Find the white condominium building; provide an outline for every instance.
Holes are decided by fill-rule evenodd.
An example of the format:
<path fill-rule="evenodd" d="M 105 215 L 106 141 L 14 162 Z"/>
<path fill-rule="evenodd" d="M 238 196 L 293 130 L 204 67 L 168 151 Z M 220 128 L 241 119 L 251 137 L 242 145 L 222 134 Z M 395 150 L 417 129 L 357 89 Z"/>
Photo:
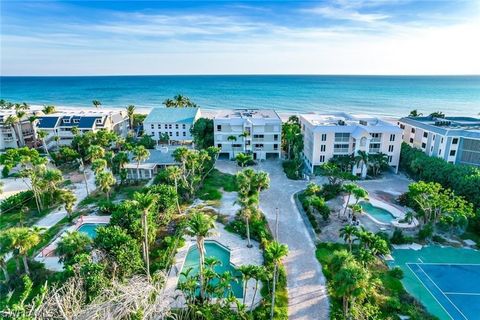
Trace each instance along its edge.
<path fill-rule="evenodd" d="M 35 143 L 35 121 L 30 121 L 30 117 L 34 115 L 32 112 L 28 112 L 22 119 L 15 123 L 9 123 L 8 118 L 11 117 L 15 119 L 18 119 L 14 110 L 0 110 L 0 150 L 3 150 L 11 148 L 23 147 L 24 146 L 33 147 Z"/>
<path fill-rule="evenodd" d="M 116 110 L 94 109 L 86 111 L 74 111 L 70 109 L 63 111 L 58 111 L 52 114 L 40 116 L 38 118 L 37 130 L 43 130 L 47 132 L 46 142 L 48 146 L 65 145 L 70 145 L 74 136 L 72 132 L 72 127 L 77 127 L 80 133 L 85 133 L 89 131 L 109 130 L 115 132 L 121 136 L 126 137 L 129 129 L 129 120 L 126 111 L 122 110 Z"/>
<path fill-rule="evenodd" d="M 220 154 L 227 155 L 231 159 L 235 157 L 237 153 L 245 153 L 252 154 L 254 159 L 259 160 L 263 160 L 269 158 L 279 158 L 281 153 L 281 134 L 282 122 L 277 113 L 273 110 L 249 109 L 236 109 L 232 110 L 223 110 L 218 112 L 214 118 L 214 144 L 221 149 Z"/>
<path fill-rule="evenodd" d="M 469 117 L 451 117 L 439 118 L 427 116 L 428 117 L 406 117 L 399 120 L 398 124 L 403 131 L 403 141 L 407 143 L 411 146 L 419 149 L 429 156 L 439 157 L 450 163 L 480 166 L 480 119 Z"/>
<path fill-rule="evenodd" d="M 333 157 L 345 155 L 357 155 L 358 151 L 365 151 L 369 154 L 382 153 L 388 155 L 388 163 L 398 171 L 399 158 L 402 139 L 402 132 L 397 126 L 393 124 L 373 116 L 363 115 L 352 115 L 345 113 L 335 113 L 333 114 L 305 114 L 300 116 L 300 120 L 304 137 L 304 152 L 303 150 L 305 164 L 309 171 L 313 173 L 315 167 L 324 164 Z M 352 170 L 352 174 L 366 176 L 367 172 L 366 166 L 362 165 L 358 168 L 355 164 Z"/>
<path fill-rule="evenodd" d="M 193 139 L 190 130 L 197 119 L 201 117 L 201 113 L 200 108 L 186 107 L 184 108 L 153 108 L 143 122 L 144 132 L 158 142 L 163 139 L 162 136 L 168 135 L 169 141 L 172 142 L 191 142 Z"/>

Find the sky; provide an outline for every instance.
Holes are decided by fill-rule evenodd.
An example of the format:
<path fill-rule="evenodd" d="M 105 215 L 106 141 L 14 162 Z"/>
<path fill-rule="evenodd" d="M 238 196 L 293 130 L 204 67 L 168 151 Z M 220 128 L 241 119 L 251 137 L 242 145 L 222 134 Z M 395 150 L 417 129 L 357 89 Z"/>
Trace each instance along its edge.
<path fill-rule="evenodd" d="M 0 75 L 104 75 L 177 74 L 412 74 L 480 74 L 480 0 L 427 0 L 423 1 L 391 0 L 269 1 L 120 1 L 0 0 Z"/>

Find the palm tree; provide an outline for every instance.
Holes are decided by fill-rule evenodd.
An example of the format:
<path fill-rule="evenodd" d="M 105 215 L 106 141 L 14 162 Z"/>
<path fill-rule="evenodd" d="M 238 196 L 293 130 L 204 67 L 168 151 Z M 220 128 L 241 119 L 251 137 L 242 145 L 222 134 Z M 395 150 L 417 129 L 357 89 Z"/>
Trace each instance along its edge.
<path fill-rule="evenodd" d="M 5 120 L 4 122 L 5 126 L 9 126 L 11 127 L 13 131 L 14 137 L 13 137 L 16 142 L 18 148 L 20 146 L 19 143 L 19 135 L 17 131 L 17 125 L 19 122 L 19 120 L 17 116 L 13 115 L 9 115 Z"/>
<path fill-rule="evenodd" d="M 411 111 L 410 112 L 408 116 L 409 117 L 419 117 L 423 115 L 423 114 L 418 112 L 417 109 L 415 109 Z"/>
<path fill-rule="evenodd" d="M 253 177 L 252 185 L 256 187 L 256 193 L 258 194 L 263 190 L 264 190 L 268 189 L 270 185 L 270 181 L 268 173 L 263 171 L 258 171 Z"/>
<path fill-rule="evenodd" d="M 256 266 L 254 265 L 241 265 L 243 266 L 239 266 L 237 270 L 241 273 L 241 275 L 243 283 L 243 298 L 242 303 L 245 304 L 246 295 L 246 291 L 248 283 L 249 280 L 254 277 Z"/>
<path fill-rule="evenodd" d="M 247 242 L 247 247 L 252 249 L 253 245 L 251 243 L 250 230 L 250 226 L 249 222 L 255 210 L 252 204 L 258 202 L 258 200 L 255 200 L 255 196 L 251 196 L 241 200 L 240 201 L 242 208 L 240 211 L 240 216 L 244 218 L 246 226 Z"/>
<path fill-rule="evenodd" d="M 370 155 L 370 165 L 372 169 L 372 175 L 375 177 L 380 173 L 381 169 L 387 166 L 388 166 L 388 157 L 386 154 L 382 153 L 378 153 Z"/>
<path fill-rule="evenodd" d="M 56 112 L 56 107 L 52 105 L 45 105 L 43 109 L 42 110 L 43 113 L 47 115 L 48 114 L 52 114 Z"/>
<path fill-rule="evenodd" d="M 95 159 L 92 163 L 91 167 L 93 171 L 97 174 L 100 172 L 104 171 L 104 168 L 105 170 L 107 166 L 107 162 L 105 159 L 101 158 L 97 159 Z"/>
<path fill-rule="evenodd" d="M 245 152 L 246 150 L 246 139 L 249 135 L 250 137 L 250 132 L 246 131 L 243 132 L 243 133 L 238 136 L 242 138 L 243 138 L 244 150 Z"/>
<path fill-rule="evenodd" d="M 272 260 L 274 264 L 273 282 L 271 308 L 270 319 L 273 320 L 274 312 L 275 301 L 276 289 L 276 283 L 278 279 L 278 268 L 281 261 L 283 257 L 285 257 L 288 253 L 288 249 L 287 245 L 282 244 L 276 241 L 272 241 L 272 242 L 268 244 L 265 251 L 268 258 Z"/>
<path fill-rule="evenodd" d="M 89 158 L 93 161 L 97 159 L 103 158 L 105 155 L 105 150 L 103 147 L 96 145 L 92 145 L 88 147 L 87 152 Z"/>
<path fill-rule="evenodd" d="M 137 179 L 140 180 L 140 173 L 139 168 L 140 162 L 142 162 L 148 159 L 150 155 L 150 152 L 142 145 L 138 145 L 132 151 L 134 156 L 133 158 L 137 163 Z"/>
<path fill-rule="evenodd" d="M 92 103 L 95 108 L 100 108 L 98 107 L 102 105 L 102 103 L 98 100 L 93 100 Z"/>
<path fill-rule="evenodd" d="M 115 185 L 116 181 L 116 180 L 112 173 L 108 171 L 104 171 L 98 173 L 95 178 L 95 184 L 106 194 L 107 200 L 108 201 L 110 201 L 109 194 L 112 187 L 113 186 Z"/>
<path fill-rule="evenodd" d="M 60 198 L 62 202 L 63 202 L 69 219 L 71 219 L 71 215 L 72 215 L 75 203 L 77 199 L 74 193 L 70 190 L 62 190 L 60 194 Z"/>
<path fill-rule="evenodd" d="M 45 139 L 48 135 L 48 132 L 44 130 L 38 130 L 37 132 L 37 136 L 40 140 L 41 141 L 44 148 L 46 154 L 50 157 L 49 150 L 48 152 L 48 147 L 46 142 Z"/>
<path fill-rule="evenodd" d="M 253 161 L 253 157 L 249 154 L 242 153 L 238 153 L 235 158 L 235 161 L 236 159 L 238 165 L 243 168 L 249 163 L 252 161 Z"/>
<path fill-rule="evenodd" d="M 29 275 L 30 273 L 27 259 L 29 250 L 36 246 L 41 240 L 40 233 L 40 229 L 36 227 L 32 228 L 22 227 L 15 227 L 6 230 L 1 238 L 3 238 L 2 243 L 7 244 L 9 249 L 16 251 L 22 258 L 26 274 Z"/>
<path fill-rule="evenodd" d="M 361 174 L 363 178 L 366 174 L 366 168 L 368 167 L 369 161 L 369 156 L 367 152 L 362 150 L 359 150 L 354 158 L 355 162 L 356 165 L 361 167 Z M 364 173 L 365 171 L 365 175 Z"/>
<path fill-rule="evenodd" d="M 143 248 L 143 256 L 146 267 L 147 277 L 150 281 L 149 251 L 148 230 L 148 220 L 147 218 L 151 208 L 155 206 L 157 201 L 157 195 L 152 193 L 143 193 L 135 192 L 134 196 L 134 200 L 142 211 L 142 226 L 144 239 L 142 244 Z"/>
<path fill-rule="evenodd" d="M 47 191 L 51 196 L 52 199 L 54 196 L 55 191 L 57 191 L 58 187 L 58 186 L 63 180 L 62 172 L 60 170 L 54 169 L 46 169 L 42 177 L 43 183 L 45 184 L 46 190 L 43 191 Z"/>
<path fill-rule="evenodd" d="M 342 237 L 346 244 L 347 243 L 349 246 L 349 250 L 351 253 L 352 249 L 352 245 L 354 241 L 354 238 L 353 238 L 358 232 L 358 228 L 349 224 L 347 225 L 346 225 L 340 229 L 340 237 Z"/>
<path fill-rule="evenodd" d="M 86 170 L 82 157 L 81 157 L 77 159 L 77 160 L 79 164 L 79 171 L 81 171 L 83 175 L 84 179 L 85 187 L 86 187 L 87 197 L 90 194 L 89 191 L 87 178 L 86 174 Z"/>
<path fill-rule="evenodd" d="M 200 288 L 200 295 L 202 300 L 206 299 L 205 298 L 205 285 L 204 276 L 205 254 L 206 253 L 204 244 L 205 238 L 213 235 L 212 229 L 215 229 L 215 218 L 198 211 L 194 210 L 190 215 L 187 224 L 186 233 L 191 236 L 196 236 L 196 242 L 199 254 L 199 266 Z"/>
<path fill-rule="evenodd" d="M 231 142 L 235 142 L 237 141 L 237 137 L 233 135 L 231 135 L 227 137 L 227 141 Z M 233 156 L 235 159 L 235 148 L 233 147 L 233 143 L 232 145 Z"/>
<path fill-rule="evenodd" d="M 346 212 L 350 201 L 351 195 L 353 192 L 357 187 L 357 185 L 352 183 L 350 183 L 343 186 L 344 190 L 348 195 L 343 215 L 346 215 Z"/>
<path fill-rule="evenodd" d="M 174 181 L 174 184 L 176 192 L 176 204 L 178 213 L 181 214 L 181 212 L 179 204 L 178 182 L 182 174 L 182 173 L 181 169 L 177 166 L 168 166 L 166 170 L 168 175 L 170 179 Z"/>
<path fill-rule="evenodd" d="M 134 105 L 130 105 L 126 107 L 127 113 L 127 115 L 129 119 L 130 130 L 133 130 L 133 123 L 135 111 L 136 107 Z"/>
<path fill-rule="evenodd" d="M 360 200 L 363 199 L 367 199 L 368 197 L 368 192 L 364 189 L 362 188 L 357 186 L 356 188 L 352 190 L 352 192 L 356 200 L 354 204 L 355 205 L 357 205 Z"/>

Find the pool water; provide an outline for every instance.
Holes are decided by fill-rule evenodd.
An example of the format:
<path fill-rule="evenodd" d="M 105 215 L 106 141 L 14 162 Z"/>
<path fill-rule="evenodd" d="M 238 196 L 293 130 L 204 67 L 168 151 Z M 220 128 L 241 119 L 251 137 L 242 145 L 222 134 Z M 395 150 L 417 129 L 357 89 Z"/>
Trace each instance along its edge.
<path fill-rule="evenodd" d="M 396 219 L 390 212 L 382 208 L 377 207 L 372 205 L 370 202 L 362 201 L 358 204 L 360 204 L 364 212 L 365 212 L 371 216 L 375 219 L 380 222 L 389 224 L 390 223 L 394 220 Z"/>
<path fill-rule="evenodd" d="M 205 247 L 206 253 L 205 257 L 215 257 L 219 260 L 221 264 L 214 267 L 215 272 L 219 274 L 229 271 L 232 275 L 240 277 L 240 273 L 231 265 L 230 260 L 230 251 L 226 248 L 222 246 L 214 241 L 205 241 Z M 197 246 L 193 245 L 188 251 L 182 271 L 192 268 L 192 269 L 189 275 L 194 275 L 198 274 L 199 266 L 199 254 Z M 231 283 L 231 287 L 235 297 L 239 298 L 243 298 L 243 285 L 241 280 L 237 281 L 239 282 L 233 281 Z M 181 276 L 180 281 L 184 280 L 184 276 Z M 216 284 L 217 280 L 211 284 Z"/>
<path fill-rule="evenodd" d="M 77 230 L 77 231 L 85 233 L 92 239 L 96 237 L 96 230 L 99 226 L 100 227 L 107 225 L 103 223 L 84 223 L 86 224 L 82 224 Z"/>

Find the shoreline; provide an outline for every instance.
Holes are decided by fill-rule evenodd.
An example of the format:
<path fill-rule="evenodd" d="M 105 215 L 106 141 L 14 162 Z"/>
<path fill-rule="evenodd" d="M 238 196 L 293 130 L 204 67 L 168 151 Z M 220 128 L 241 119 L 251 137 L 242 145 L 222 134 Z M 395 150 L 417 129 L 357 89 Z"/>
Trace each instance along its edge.
<path fill-rule="evenodd" d="M 99 108 L 91 107 L 84 107 L 62 106 L 55 106 L 58 111 L 78 111 L 78 110 L 94 112 L 99 110 L 110 111 L 117 111 L 120 109 L 125 109 L 125 107 L 106 107 L 100 106 Z M 206 118 L 213 119 L 216 113 L 220 110 L 224 110 L 245 109 L 243 108 L 226 108 L 218 109 L 198 107 L 202 110 L 201 111 L 202 117 Z M 283 123 L 287 121 L 289 117 L 294 115 L 298 116 L 302 114 L 312 114 L 316 113 L 323 114 L 323 112 L 298 112 L 276 111 Z M 398 121 L 401 117 L 383 115 L 369 114 L 370 115 L 376 116 L 381 119 L 386 121 L 393 122 Z M 147 115 L 154 107 L 136 107 L 135 113 Z M 42 105 L 30 105 L 30 109 L 33 111 L 41 111 L 44 106 Z M 253 109 L 271 109 L 276 110 L 273 108 L 250 108 Z M 357 114 L 359 113 L 354 113 L 346 112 L 352 114 Z"/>

